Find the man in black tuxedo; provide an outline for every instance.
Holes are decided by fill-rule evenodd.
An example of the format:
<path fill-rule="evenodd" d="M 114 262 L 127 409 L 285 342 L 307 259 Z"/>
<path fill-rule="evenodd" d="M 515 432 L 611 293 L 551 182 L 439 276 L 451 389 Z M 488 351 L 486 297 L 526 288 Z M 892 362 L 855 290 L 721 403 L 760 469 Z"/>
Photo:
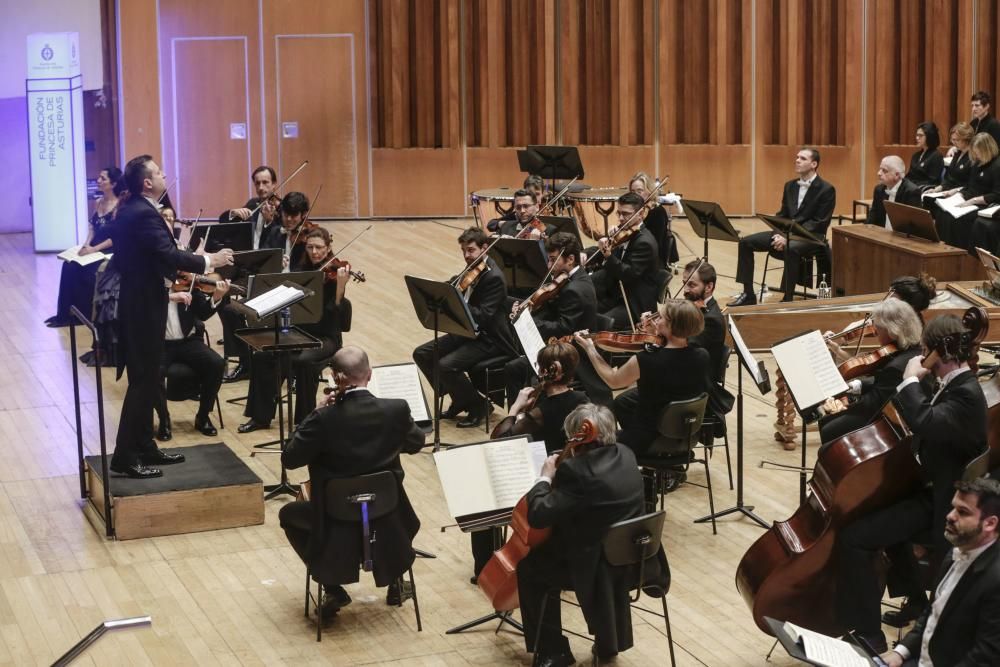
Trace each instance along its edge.
<path fill-rule="evenodd" d="M 891 220 L 887 226 L 887 220 L 884 202 L 890 201 L 917 207 L 921 207 L 921 189 L 905 177 L 905 164 L 901 157 L 894 155 L 890 155 L 882 159 L 877 173 L 879 184 L 874 188 L 872 205 L 865 223 L 892 229 Z"/>
<path fill-rule="evenodd" d="M 521 233 L 524 228 L 532 222 L 539 210 L 538 197 L 535 191 L 527 189 L 519 189 L 514 194 L 513 207 L 512 205 L 513 218 L 500 223 L 498 233 L 502 236 L 514 237 Z M 528 233 L 528 238 L 535 239 L 541 238 L 541 231 L 534 229 Z"/>
<path fill-rule="evenodd" d="M 219 217 L 219 222 L 231 222 L 250 221 L 254 222 L 252 242 L 252 250 L 261 249 L 261 239 L 265 231 L 273 222 L 277 213 L 277 205 L 270 199 L 277 184 L 276 172 L 271 166 L 263 165 L 256 168 L 251 175 L 256 196 L 248 200 L 243 207 L 224 211 Z M 238 358 L 238 365 L 224 377 L 226 382 L 233 382 L 245 377 L 249 371 L 249 350 L 245 344 L 235 336 L 235 331 L 247 326 L 245 316 L 237 311 L 228 301 L 217 310 L 222 325 L 225 356 Z"/>
<path fill-rule="evenodd" d="M 825 237 L 836 205 L 836 194 L 834 186 L 822 179 L 817 172 L 820 161 L 819 151 L 813 148 L 802 148 L 796 155 L 795 168 L 798 178 L 788 181 L 784 187 L 781 207 L 776 216 L 791 219 L 816 236 Z M 783 235 L 768 231 L 757 233 L 741 238 L 738 245 L 737 282 L 742 283 L 744 292 L 727 305 L 732 306 L 752 305 L 756 303 L 754 288 L 754 252 L 767 251 L 774 257 L 785 261 L 782 282 L 785 302 L 792 300 L 799 277 L 799 259 L 827 252 L 827 245 L 803 241 L 791 241 L 786 257 L 785 239 Z"/>
<path fill-rule="evenodd" d="M 181 368 L 177 380 L 196 386 L 199 398 L 199 408 L 194 420 L 194 428 L 208 437 L 217 436 L 217 430 L 209 418 L 215 405 L 225 369 L 225 360 L 205 343 L 203 336 L 204 328 L 203 322 L 217 312 L 230 287 L 229 281 L 219 281 L 211 297 L 200 290 L 171 292 L 169 298 L 164 353 L 161 365 L 161 377 L 160 392 L 156 407 L 159 423 L 157 440 L 166 441 L 172 439 L 172 427 L 167 401 L 166 376 L 172 366 Z"/>
<path fill-rule="evenodd" d="M 932 602 L 911 630 L 893 650 L 883 653 L 881 657 L 891 667 L 915 667 L 932 663 L 936 666 L 959 665 L 966 666 L 996 664 L 1000 655 L 1000 547 L 997 543 L 1000 514 L 1000 483 L 993 479 L 981 478 L 957 483 L 944 531 L 947 539 L 954 547 L 943 562 Z"/>
<path fill-rule="evenodd" d="M 659 252 L 656 240 L 650 231 L 642 224 L 641 219 L 634 219 L 630 226 L 639 224 L 639 231 L 622 244 L 613 249 L 608 238 L 603 237 L 598 240 L 598 248 L 604 257 L 604 265 L 592 274 L 598 301 L 598 312 L 612 318 L 614 330 L 631 330 L 630 311 L 633 318 L 638 318 L 641 313 L 654 309 L 658 298 Z M 643 199 L 636 194 L 628 191 L 617 200 L 616 212 L 621 225 L 631 218 L 643 206 Z M 622 291 L 627 295 L 627 303 L 623 297 Z"/>
<path fill-rule="evenodd" d="M 474 339 L 448 334 L 439 337 L 439 359 L 440 393 L 451 397 L 450 407 L 441 416 L 453 420 L 466 410 L 469 414 L 457 423 L 458 428 L 470 428 L 478 426 L 486 415 L 483 398 L 478 392 L 466 373 L 481 361 L 499 356 L 515 357 L 516 353 L 508 315 L 506 283 L 502 272 L 492 259 L 485 257 L 488 268 L 464 294 L 473 318 L 479 328 L 478 336 Z M 471 265 L 485 253 L 490 241 L 484 231 L 471 226 L 459 236 L 458 242 L 467 266 Z M 428 380 L 433 384 L 434 358 L 434 340 L 416 347 L 412 358 Z"/>
<path fill-rule="evenodd" d="M 160 384 L 159 368 L 163 352 L 167 316 L 168 284 L 174 280 L 178 270 L 207 274 L 212 268 L 232 264 L 232 251 L 228 249 L 200 256 L 177 248 L 172 232 L 158 212 L 157 201 L 166 189 L 163 173 L 148 154 L 131 159 L 126 166 L 123 177 L 130 195 L 119 207 L 114 231 L 115 263 L 120 273 L 118 378 L 128 369 L 128 386 L 122 408 L 115 450 L 110 470 L 137 478 L 159 477 L 163 472 L 149 465 L 183 462 L 183 455 L 160 452 L 153 438 L 153 412 Z"/>
<path fill-rule="evenodd" d="M 415 555 L 411 543 L 421 525 L 403 488 L 404 473 L 399 458 L 401 452 L 415 455 L 424 446 L 425 434 L 413 423 L 408 404 L 404 400 L 375 398 L 367 389 L 372 373 L 367 353 L 355 346 L 346 346 L 335 353 L 332 364 L 338 387 L 350 387 L 339 399 L 333 394 L 298 425 L 282 456 L 282 462 L 288 468 L 309 467 L 311 500 L 290 502 L 279 510 L 279 521 L 293 549 L 310 568 L 312 575 L 329 589 L 330 599 L 319 612 L 327 619 L 351 600 L 340 584 L 357 582 L 362 548 L 358 523 L 327 520 L 327 539 L 322 543 L 312 538 L 319 530 L 324 504 L 323 491 L 326 480 L 352 477 L 384 471 L 393 471 L 398 483 L 399 501 L 395 511 L 371 522 L 377 538 L 373 545 L 374 577 L 377 587 L 388 586 L 387 604 L 399 604 L 401 593 L 394 582 L 412 565 Z"/>
<path fill-rule="evenodd" d="M 548 238 L 545 245 L 553 281 L 564 274 L 569 279 L 552 300 L 531 311 L 530 315 L 533 319 L 543 341 L 572 335 L 576 331 L 594 329 L 597 301 L 591 277 L 580 266 L 581 246 L 574 234 L 559 232 Z M 521 389 L 527 385 L 534 374 L 532 367 L 526 356 L 522 355 L 507 363 L 504 372 L 508 405 L 512 405 Z"/>
<path fill-rule="evenodd" d="M 550 456 L 543 465 L 539 479 L 527 494 L 527 519 L 532 528 L 552 528 L 550 539 L 531 551 L 517 566 L 518 590 L 526 649 L 530 652 L 534 649 L 542 602 L 551 589 L 574 590 L 588 626 L 595 637 L 594 650 L 599 659 L 607 659 L 632 646 L 631 618 L 627 592 L 604 559 L 601 541 L 608 528 L 614 523 L 640 516 L 643 510 L 643 484 L 634 455 L 628 447 L 616 443 L 615 421 L 608 408 L 585 403 L 569 414 L 564 423 L 565 433 L 584 437 L 573 454 L 557 465 L 557 455 Z M 535 664 L 549 667 L 575 664 L 567 639 L 562 635 L 559 594 L 552 594 L 546 603 Z M 650 578 L 644 578 L 646 583 L 666 584 L 665 561 L 658 556 L 646 562 Z"/>
<path fill-rule="evenodd" d="M 835 610 L 838 621 L 846 628 L 853 628 L 879 650 L 885 650 L 885 639 L 881 630 L 880 607 L 882 595 L 876 561 L 880 550 L 886 549 L 902 587 L 907 588 L 908 600 L 901 613 L 915 610 L 914 619 L 926 603 L 910 541 L 927 534 L 934 536 L 934 556 L 940 560 L 948 548 L 944 531 L 955 482 L 961 478 L 968 463 L 987 449 L 987 412 L 986 401 L 976 376 L 967 363 L 972 353 L 970 336 L 956 316 L 946 315 L 932 319 L 923 330 L 922 343 L 925 354 L 936 353 L 938 357 L 929 370 L 921 366 L 925 356 L 915 355 L 908 362 L 893 402 L 903 420 L 913 432 L 913 454 L 918 461 L 925 485 L 911 495 L 888 507 L 861 517 L 847 526 L 838 537 L 835 549 L 835 565 L 838 584 Z M 919 380 L 931 372 L 941 382 L 943 387 L 933 394 Z"/>

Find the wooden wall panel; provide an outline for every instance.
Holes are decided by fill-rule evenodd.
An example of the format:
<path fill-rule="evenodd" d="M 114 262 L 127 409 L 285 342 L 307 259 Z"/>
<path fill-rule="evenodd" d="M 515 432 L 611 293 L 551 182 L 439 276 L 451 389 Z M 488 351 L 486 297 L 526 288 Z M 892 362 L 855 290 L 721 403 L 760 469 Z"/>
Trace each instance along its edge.
<path fill-rule="evenodd" d="M 125 64 L 121 73 L 121 87 L 120 92 L 122 113 L 118 120 L 121 125 L 123 142 L 122 151 L 125 161 L 135 156 L 146 153 L 160 155 L 162 151 L 160 124 L 159 68 L 160 54 L 149 46 L 157 43 L 157 0 L 133 0 L 118 3 L 119 22 L 123 29 L 118 34 L 121 50 L 121 62 Z"/>
<path fill-rule="evenodd" d="M 996 0 L 978 0 L 977 8 L 978 18 L 976 28 L 976 35 L 977 47 L 975 53 L 976 90 L 984 90 L 989 91 L 994 100 L 992 111 L 995 116 L 998 105 L 996 101 L 1000 93 L 1000 2 Z M 971 93 L 960 98 L 961 102 L 967 110 Z"/>

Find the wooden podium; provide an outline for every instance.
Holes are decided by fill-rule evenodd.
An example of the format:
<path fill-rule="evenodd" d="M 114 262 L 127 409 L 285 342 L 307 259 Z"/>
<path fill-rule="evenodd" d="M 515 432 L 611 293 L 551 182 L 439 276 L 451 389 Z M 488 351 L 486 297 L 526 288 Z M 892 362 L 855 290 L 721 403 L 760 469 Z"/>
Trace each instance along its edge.
<path fill-rule="evenodd" d="M 984 273 L 981 264 L 964 250 L 938 242 L 904 236 L 874 225 L 859 224 L 832 227 L 832 250 L 833 264 L 831 285 L 834 296 L 848 296 L 884 292 L 893 278 L 904 275 L 917 276 L 922 271 L 936 278 L 939 282 L 983 279 Z"/>

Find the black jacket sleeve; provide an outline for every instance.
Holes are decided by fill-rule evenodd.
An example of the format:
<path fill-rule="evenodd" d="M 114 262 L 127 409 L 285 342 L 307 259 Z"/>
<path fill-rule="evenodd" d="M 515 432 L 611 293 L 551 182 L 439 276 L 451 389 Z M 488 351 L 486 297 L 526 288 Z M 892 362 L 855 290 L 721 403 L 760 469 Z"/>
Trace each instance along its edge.
<path fill-rule="evenodd" d="M 577 325 L 584 317 L 585 309 L 581 293 L 571 289 L 568 284 L 552 303 L 550 308 L 545 309 L 535 318 L 535 323 L 543 340 L 547 340 L 551 337 L 560 337 L 573 333 Z M 545 319 L 545 315 L 550 315 L 552 319 Z"/>
<path fill-rule="evenodd" d="M 319 457 L 325 440 L 322 419 L 322 413 L 326 408 L 321 408 L 310 413 L 296 428 L 290 441 L 281 455 L 282 464 L 287 468 L 294 469 L 307 465 Z"/>
<path fill-rule="evenodd" d="M 626 287 L 640 281 L 657 262 L 657 252 L 655 246 L 645 242 L 641 237 L 637 237 L 633 241 L 627 251 L 627 261 L 622 261 L 614 251 L 605 261 L 605 267 L 609 275 L 616 281 L 621 281 Z"/>
<path fill-rule="evenodd" d="M 529 524 L 535 528 L 547 528 L 584 512 L 590 504 L 586 491 L 582 482 L 569 465 L 560 465 L 556 471 L 552 485 L 542 480 L 534 485 L 527 495 Z"/>

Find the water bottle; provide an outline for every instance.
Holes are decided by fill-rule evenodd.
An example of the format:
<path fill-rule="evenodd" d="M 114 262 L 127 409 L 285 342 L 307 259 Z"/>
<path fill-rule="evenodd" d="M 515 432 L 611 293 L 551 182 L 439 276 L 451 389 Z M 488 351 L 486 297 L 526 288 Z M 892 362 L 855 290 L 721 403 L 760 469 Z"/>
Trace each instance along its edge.
<path fill-rule="evenodd" d="M 825 278 L 825 274 L 823 274 L 820 282 L 817 289 L 817 299 L 827 299 L 832 298 L 832 290 L 828 285 Z"/>
<path fill-rule="evenodd" d="M 287 333 L 290 331 L 291 323 L 291 312 L 289 307 L 284 307 L 280 312 L 280 331 L 283 333 Z"/>
<path fill-rule="evenodd" d="M 759 298 L 760 303 L 764 303 L 768 300 L 769 290 L 767 285 L 765 281 L 762 287 L 759 295 L 760 299 Z"/>

